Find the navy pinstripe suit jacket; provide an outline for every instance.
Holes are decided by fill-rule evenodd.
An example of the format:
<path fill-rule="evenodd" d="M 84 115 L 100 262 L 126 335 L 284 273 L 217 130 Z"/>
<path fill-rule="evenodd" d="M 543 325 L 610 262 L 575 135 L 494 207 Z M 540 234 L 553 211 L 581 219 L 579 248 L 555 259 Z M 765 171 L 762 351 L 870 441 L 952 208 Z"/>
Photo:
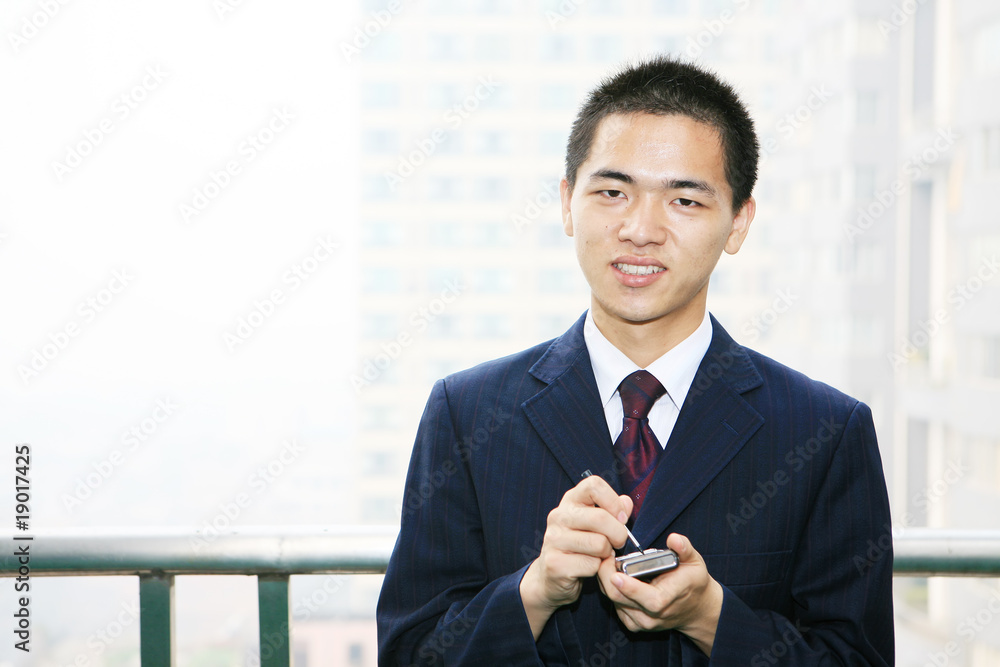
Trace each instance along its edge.
<path fill-rule="evenodd" d="M 557 611 L 535 643 L 520 601 L 518 586 L 525 569 L 539 552 L 548 514 L 588 468 L 620 489 L 611 442 L 585 343 L 582 318 L 563 336 L 523 352 L 450 376 L 434 386 L 418 431 L 406 482 L 401 529 L 378 602 L 379 664 L 546 665 L 751 665 L 892 665 L 894 658 L 889 505 L 871 414 L 866 405 L 735 343 L 713 317 L 713 338 L 662 455 L 633 531 L 643 546 L 663 546 L 669 532 L 686 534 L 724 590 L 724 602 L 711 660 L 679 632 L 631 633 L 624 628 L 594 579 L 585 581 L 580 600 Z"/>

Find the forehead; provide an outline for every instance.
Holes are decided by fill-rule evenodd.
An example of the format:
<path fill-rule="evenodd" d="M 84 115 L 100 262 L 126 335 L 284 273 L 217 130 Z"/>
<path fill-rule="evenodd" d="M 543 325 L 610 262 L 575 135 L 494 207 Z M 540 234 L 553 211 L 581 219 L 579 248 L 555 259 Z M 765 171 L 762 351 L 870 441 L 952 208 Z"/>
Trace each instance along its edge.
<path fill-rule="evenodd" d="M 719 133 L 713 126 L 684 115 L 657 115 L 642 113 L 638 114 L 613 114 L 602 119 L 595 132 L 587 160 L 581 166 L 579 175 L 586 179 L 591 172 L 610 167 L 644 171 L 652 177 L 665 170 L 672 173 L 659 176 L 677 176 L 676 170 L 693 170 L 702 177 L 725 182 L 724 156 Z"/>

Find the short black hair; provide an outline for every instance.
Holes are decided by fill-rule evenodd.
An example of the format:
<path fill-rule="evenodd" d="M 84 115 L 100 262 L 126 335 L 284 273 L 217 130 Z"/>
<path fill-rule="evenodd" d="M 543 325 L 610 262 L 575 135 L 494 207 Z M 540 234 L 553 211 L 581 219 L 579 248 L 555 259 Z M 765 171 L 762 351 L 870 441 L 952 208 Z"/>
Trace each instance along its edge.
<path fill-rule="evenodd" d="M 683 115 L 712 126 L 719 134 L 725 162 L 724 170 L 732 192 L 733 210 L 739 210 L 750 198 L 756 181 L 759 156 L 759 143 L 751 117 L 733 88 L 719 79 L 715 74 L 697 66 L 664 56 L 658 56 L 634 65 L 627 65 L 616 74 L 607 78 L 591 92 L 575 119 L 568 141 L 566 157 L 566 178 L 571 189 L 575 186 L 578 168 L 588 158 L 599 123 L 609 115 L 622 114 Z"/>

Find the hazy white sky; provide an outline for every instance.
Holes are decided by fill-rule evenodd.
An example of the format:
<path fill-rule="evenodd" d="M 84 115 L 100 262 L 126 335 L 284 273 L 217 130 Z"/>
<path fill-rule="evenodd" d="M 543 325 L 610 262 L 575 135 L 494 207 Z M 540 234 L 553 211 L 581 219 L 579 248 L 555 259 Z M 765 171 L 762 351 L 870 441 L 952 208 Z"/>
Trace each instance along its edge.
<path fill-rule="evenodd" d="M 252 463 L 275 456 L 285 438 L 336 437 L 331 425 L 349 423 L 343 410 L 354 342 L 357 194 L 356 63 L 348 64 L 336 47 L 345 38 L 330 27 L 355 25 L 353 3 L 300 2 L 246 3 L 203 0 L 155 5 L 120 2 L 50 4 L 21 1 L 6 3 L 1 24 L 0 87 L 4 92 L 0 146 L 0 318 L 0 395 L 4 441 L 30 441 L 35 448 L 35 519 L 50 526 L 76 522 L 115 524 L 137 521 L 98 498 L 121 499 L 126 481 L 153 489 L 185 487 L 207 508 L 238 488 Z M 122 450 L 121 478 L 109 480 L 90 506 L 68 514 L 59 498 L 116 449 Z M 128 451 L 122 434 L 149 421 L 145 441 Z M 163 522 L 192 524 L 206 517 L 181 510 L 160 517 Z M 167 415 L 156 403 L 165 399 L 180 407 Z M 228 458 L 232 466 L 219 470 L 215 464 Z"/>

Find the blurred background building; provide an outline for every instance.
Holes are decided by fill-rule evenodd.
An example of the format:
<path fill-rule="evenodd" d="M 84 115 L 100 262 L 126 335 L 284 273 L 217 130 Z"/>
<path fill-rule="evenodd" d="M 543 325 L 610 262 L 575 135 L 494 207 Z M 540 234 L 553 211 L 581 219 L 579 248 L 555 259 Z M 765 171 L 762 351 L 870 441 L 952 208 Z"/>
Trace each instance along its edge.
<path fill-rule="evenodd" d="M 358 395 L 373 432 L 371 469 L 380 480 L 366 489 L 365 521 L 398 521 L 405 468 L 419 413 L 434 379 L 562 333 L 588 306 L 588 292 L 560 223 L 557 188 L 569 125 L 587 90 L 624 60 L 661 51 L 705 62 L 736 85 L 750 105 L 764 146 L 757 218 L 742 252 L 721 261 L 710 292 L 709 308 L 737 339 L 856 396 L 873 407 L 894 508 L 894 533 L 913 527 L 998 527 L 998 520 L 981 511 L 1000 502 L 1000 428 L 990 407 L 1000 403 L 1000 281 L 990 281 L 1000 269 L 1000 222 L 986 195 L 998 183 L 1000 104 L 990 94 L 1000 76 L 1000 8 L 988 2 L 855 3 L 688 1 L 667 2 L 433 2 L 403 9 L 407 29 L 378 36 L 362 55 L 362 106 L 364 272 L 362 363 L 377 363 L 400 332 L 414 333 L 412 346 Z M 984 606 L 992 589 L 980 580 L 897 580 L 899 665 L 923 665 L 958 632 L 964 615 Z M 1000 662 L 1000 633 L 979 632 L 950 664 L 985 665 Z M 439 299 L 449 280 L 464 286 L 462 295 L 421 332 L 404 318 Z M 386 420 L 389 404 L 407 407 Z"/>

